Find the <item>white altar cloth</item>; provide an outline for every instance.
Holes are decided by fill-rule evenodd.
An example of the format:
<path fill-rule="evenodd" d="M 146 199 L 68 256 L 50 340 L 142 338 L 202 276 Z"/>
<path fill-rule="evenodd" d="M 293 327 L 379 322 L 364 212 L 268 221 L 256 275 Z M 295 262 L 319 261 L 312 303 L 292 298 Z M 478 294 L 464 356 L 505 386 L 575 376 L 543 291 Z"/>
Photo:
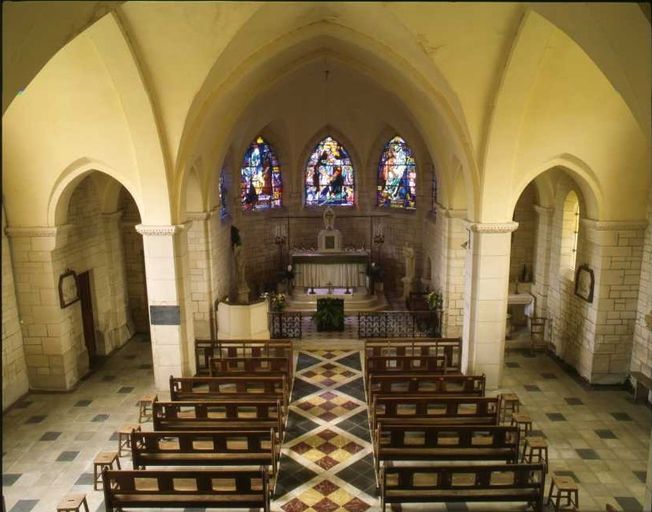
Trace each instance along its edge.
<path fill-rule="evenodd" d="M 366 263 L 295 263 L 295 286 L 302 287 L 319 287 L 321 288 L 330 286 L 343 288 L 362 287 L 366 287 Z"/>

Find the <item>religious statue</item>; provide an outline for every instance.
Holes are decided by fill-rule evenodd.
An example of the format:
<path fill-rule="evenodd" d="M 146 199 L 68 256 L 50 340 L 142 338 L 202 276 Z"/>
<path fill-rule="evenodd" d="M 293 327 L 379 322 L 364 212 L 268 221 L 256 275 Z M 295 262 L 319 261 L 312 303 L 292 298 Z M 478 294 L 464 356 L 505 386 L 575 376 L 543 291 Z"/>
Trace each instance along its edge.
<path fill-rule="evenodd" d="M 334 225 L 335 215 L 333 210 L 330 206 L 324 211 L 323 218 L 324 222 L 324 226 L 326 230 L 332 230 L 334 229 Z"/>
<path fill-rule="evenodd" d="M 244 255 L 242 251 L 242 245 L 239 244 L 234 246 L 233 253 L 234 251 L 234 259 L 235 281 L 234 285 L 237 303 L 247 304 L 249 300 L 249 288 L 246 281 L 245 272 L 246 264 Z"/>
<path fill-rule="evenodd" d="M 415 260 L 414 249 L 407 245 L 404 247 L 405 265 L 405 276 L 401 279 L 403 283 L 403 299 L 408 300 L 411 292 L 413 292 L 415 288 Z"/>
<path fill-rule="evenodd" d="M 414 249 L 411 247 L 406 245 L 404 249 L 405 263 L 405 277 L 410 279 L 414 279 L 415 273 L 415 262 Z"/>

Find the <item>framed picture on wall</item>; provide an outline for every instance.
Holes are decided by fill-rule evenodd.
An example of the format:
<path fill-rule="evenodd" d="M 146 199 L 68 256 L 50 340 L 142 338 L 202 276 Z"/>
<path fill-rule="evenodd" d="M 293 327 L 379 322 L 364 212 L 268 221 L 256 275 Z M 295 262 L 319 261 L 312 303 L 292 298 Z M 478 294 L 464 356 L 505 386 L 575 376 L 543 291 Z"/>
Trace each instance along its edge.
<path fill-rule="evenodd" d="M 584 264 L 578 267 L 575 278 L 575 294 L 586 301 L 591 303 L 593 299 L 594 287 L 594 274 L 592 269 L 590 269 L 588 265 Z"/>
<path fill-rule="evenodd" d="M 71 305 L 80 300 L 78 292 L 77 281 L 77 274 L 72 270 L 68 269 L 63 273 L 61 274 L 59 279 L 58 288 L 60 302 L 60 306 L 62 309 Z"/>

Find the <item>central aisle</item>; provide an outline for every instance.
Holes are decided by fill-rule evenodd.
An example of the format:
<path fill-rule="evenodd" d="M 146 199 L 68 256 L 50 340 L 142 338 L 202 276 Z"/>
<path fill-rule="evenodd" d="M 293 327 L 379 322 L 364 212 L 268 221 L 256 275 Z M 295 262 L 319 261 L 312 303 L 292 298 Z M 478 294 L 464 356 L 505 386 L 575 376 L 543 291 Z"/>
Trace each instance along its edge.
<path fill-rule="evenodd" d="M 352 512 L 365 511 L 377 506 L 373 460 L 359 350 L 334 349 L 330 350 L 303 350 L 299 352 L 284 444 L 275 496 L 274 509 L 286 512 Z"/>

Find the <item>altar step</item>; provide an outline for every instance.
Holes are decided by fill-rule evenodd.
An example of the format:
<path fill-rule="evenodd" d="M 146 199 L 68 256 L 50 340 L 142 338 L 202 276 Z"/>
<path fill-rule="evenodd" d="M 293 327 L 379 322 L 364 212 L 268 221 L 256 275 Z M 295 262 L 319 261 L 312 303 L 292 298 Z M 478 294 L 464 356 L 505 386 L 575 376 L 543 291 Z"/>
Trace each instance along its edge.
<path fill-rule="evenodd" d="M 388 306 L 388 302 L 383 292 L 376 291 L 375 295 L 352 293 L 354 294 L 346 294 L 344 289 L 335 289 L 329 295 L 328 290 L 316 288 L 314 294 L 294 291 L 294 293 L 286 296 L 287 307 L 284 311 L 293 312 L 312 312 L 316 311 L 317 303 L 317 298 L 338 298 L 344 300 L 344 313 L 352 313 L 385 310 Z"/>

